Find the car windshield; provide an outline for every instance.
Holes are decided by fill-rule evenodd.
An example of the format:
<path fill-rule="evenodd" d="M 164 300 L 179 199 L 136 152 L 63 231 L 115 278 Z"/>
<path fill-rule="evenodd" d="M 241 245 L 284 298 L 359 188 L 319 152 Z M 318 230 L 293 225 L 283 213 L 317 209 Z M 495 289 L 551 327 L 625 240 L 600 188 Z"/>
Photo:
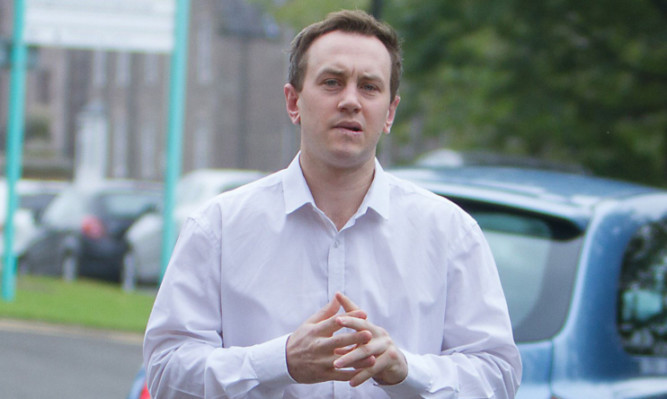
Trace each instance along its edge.
<path fill-rule="evenodd" d="M 582 231 L 569 222 L 542 215 L 523 212 L 507 208 L 463 202 L 459 202 L 478 222 L 483 231 L 495 258 L 508 305 L 516 342 L 536 341 L 549 338 L 559 331 L 564 321 L 569 306 L 578 256 L 581 245 Z"/>
<path fill-rule="evenodd" d="M 144 192 L 137 190 L 126 192 L 109 192 L 101 198 L 103 206 L 107 213 L 115 217 L 124 218 L 134 218 L 154 205 L 158 204 L 160 196 L 158 192 Z"/>

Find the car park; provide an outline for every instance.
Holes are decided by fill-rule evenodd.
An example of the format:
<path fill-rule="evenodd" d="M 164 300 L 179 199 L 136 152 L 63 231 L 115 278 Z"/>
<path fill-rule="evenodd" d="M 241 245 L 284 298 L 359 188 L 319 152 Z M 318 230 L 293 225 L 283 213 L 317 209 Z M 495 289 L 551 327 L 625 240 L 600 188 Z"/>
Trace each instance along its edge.
<path fill-rule="evenodd" d="M 123 261 L 122 283 L 125 290 L 133 290 L 137 284 L 158 284 L 161 272 L 161 256 L 163 224 L 163 215 L 158 208 L 152 212 L 148 212 L 136 221 L 128 230 L 126 234 L 126 240 L 129 246 Z M 173 217 L 177 230 L 185 220 L 199 205 L 225 191 L 235 188 L 262 177 L 265 173 L 253 170 L 225 169 L 199 169 L 186 174 L 177 184 Z"/>
<path fill-rule="evenodd" d="M 78 275 L 119 282 L 122 260 L 127 248 L 124 238 L 125 231 L 140 215 L 160 204 L 162 199 L 162 184 L 128 180 L 106 180 L 86 185 L 75 185 L 64 191 L 50 203 L 44 212 L 42 222 L 19 263 L 21 270 L 29 273 L 59 275 L 68 280 L 75 279 Z"/>
<path fill-rule="evenodd" d="M 655 399 L 667 397 L 667 190 L 573 173 L 523 168 L 488 166 L 462 166 L 445 168 L 411 167 L 390 170 L 394 174 L 453 201 L 472 215 L 483 230 L 495 258 L 507 300 L 515 338 L 522 356 L 523 378 L 516 399 Z M 139 386 L 145 378 L 142 369 L 137 376 Z"/>

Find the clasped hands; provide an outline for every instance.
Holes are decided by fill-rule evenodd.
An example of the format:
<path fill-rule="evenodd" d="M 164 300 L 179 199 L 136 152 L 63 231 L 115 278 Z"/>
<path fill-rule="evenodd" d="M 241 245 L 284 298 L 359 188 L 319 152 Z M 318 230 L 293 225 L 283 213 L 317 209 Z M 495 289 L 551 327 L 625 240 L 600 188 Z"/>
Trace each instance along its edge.
<path fill-rule="evenodd" d="M 393 342 L 386 330 L 368 321 L 366 313 L 341 293 L 337 293 L 329 303 L 308 319 L 291 334 L 287 341 L 286 352 L 288 371 L 294 380 L 300 383 L 314 383 L 326 381 L 348 381 L 354 388 L 372 377 L 378 384 L 389 385 L 397 384 L 406 378 L 408 370 L 407 363 L 403 354 Z M 352 331 L 333 334 L 343 328 L 347 328 Z M 337 314 L 341 306 L 346 313 Z"/>

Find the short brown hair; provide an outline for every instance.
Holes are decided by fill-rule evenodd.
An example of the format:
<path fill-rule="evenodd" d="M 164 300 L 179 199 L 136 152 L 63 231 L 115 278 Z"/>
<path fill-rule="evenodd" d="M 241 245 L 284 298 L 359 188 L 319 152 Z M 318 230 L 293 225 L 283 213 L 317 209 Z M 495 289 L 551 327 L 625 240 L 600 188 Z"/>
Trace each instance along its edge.
<path fill-rule="evenodd" d="M 402 63 L 400 43 L 398 36 L 394 29 L 387 24 L 377 20 L 372 16 L 363 11 L 357 10 L 343 10 L 338 12 L 330 13 L 324 20 L 310 25 L 303 29 L 292 41 L 290 51 L 290 60 L 288 81 L 298 92 L 302 90 L 307 65 L 306 52 L 314 41 L 321 36 L 332 31 L 340 31 L 376 37 L 383 43 L 389 52 L 391 61 L 390 90 L 390 98 L 392 102 L 398 91 L 402 69 Z"/>

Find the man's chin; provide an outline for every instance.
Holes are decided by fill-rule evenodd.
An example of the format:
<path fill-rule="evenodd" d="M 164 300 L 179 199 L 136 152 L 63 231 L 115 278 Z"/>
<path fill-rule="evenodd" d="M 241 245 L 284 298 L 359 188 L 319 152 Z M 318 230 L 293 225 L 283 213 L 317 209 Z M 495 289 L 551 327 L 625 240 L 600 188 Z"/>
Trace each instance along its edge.
<path fill-rule="evenodd" d="M 371 152 L 362 151 L 358 149 L 351 149 L 341 149 L 331 152 L 331 163 L 342 169 L 354 169 L 359 168 L 370 162 L 374 162 L 375 153 Z"/>

